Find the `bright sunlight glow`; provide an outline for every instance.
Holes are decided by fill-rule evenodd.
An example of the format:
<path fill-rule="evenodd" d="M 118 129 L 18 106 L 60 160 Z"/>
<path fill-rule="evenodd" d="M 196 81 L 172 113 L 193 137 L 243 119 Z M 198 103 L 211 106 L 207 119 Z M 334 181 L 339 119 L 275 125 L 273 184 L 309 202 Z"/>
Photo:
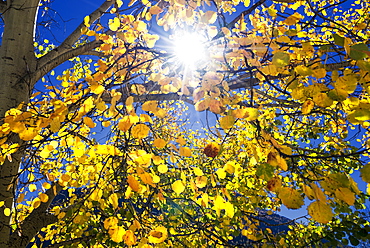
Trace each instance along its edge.
<path fill-rule="evenodd" d="M 205 38 L 195 33 L 182 33 L 184 34 L 179 34 L 175 36 L 173 41 L 174 47 L 174 53 L 178 62 L 186 66 L 194 66 L 198 63 L 203 62 L 201 61 L 206 59 L 206 55 Z"/>

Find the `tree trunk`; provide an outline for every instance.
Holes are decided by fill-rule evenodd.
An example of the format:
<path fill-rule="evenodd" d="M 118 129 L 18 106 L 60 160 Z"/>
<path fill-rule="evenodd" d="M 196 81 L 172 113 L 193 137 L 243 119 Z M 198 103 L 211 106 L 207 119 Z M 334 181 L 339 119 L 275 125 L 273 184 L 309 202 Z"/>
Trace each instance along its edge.
<path fill-rule="evenodd" d="M 24 80 L 28 74 L 32 73 L 36 68 L 36 59 L 34 55 L 33 38 L 39 0 L 15 0 L 11 1 L 6 1 L 7 6 L 1 15 L 5 24 L 0 51 L 0 82 L 1 86 L 0 97 L 0 118 L 4 117 L 6 111 L 17 106 L 23 102 L 27 103 L 34 83 Z M 9 243 L 9 237 L 11 232 L 10 221 L 10 217 L 4 215 L 4 207 L 12 209 L 14 196 L 16 187 L 15 183 L 21 160 L 22 152 L 18 152 L 12 155 L 12 162 L 6 160 L 0 167 L 0 202 L 5 201 L 5 206 L 0 209 L 0 247 L 12 247 Z M 19 143 L 19 138 L 15 135 L 8 137 L 7 144 Z"/>

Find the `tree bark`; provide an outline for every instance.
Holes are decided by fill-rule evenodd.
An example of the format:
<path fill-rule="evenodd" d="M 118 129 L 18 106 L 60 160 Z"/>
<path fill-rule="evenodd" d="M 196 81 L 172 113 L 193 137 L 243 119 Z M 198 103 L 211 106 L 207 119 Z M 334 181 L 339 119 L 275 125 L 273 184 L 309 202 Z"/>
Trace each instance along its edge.
<path fill-rule="evenodd" d="M 28 103 L 31 89 L 29 86 L 33 83 L 21 79 L 26 75 L 36 69 L 36 59 L 34 53 L 33 38 L 39 0 L 14 0 L 12 1 L 7 1 L 8 5 L 7 8 L 0 8 L 3 10 L 2 15 L 5 24 L 0 51 L 0 82 L 1 86 L 0 97 L 0 117 L 5 116 L 6 111 L 17 106 L 23 102 Z M 0 167 L 0 201 L 4 201 L 5 206 L 0 209 L 0 247 L 10 247 L 9 238 L 11 232 L 10 221 L 10 217 L 4 215 L 4 207 L 12 209 L 14 196 L 16 178 L 21 160 L 21 152 L 17 152 L 12 155 L 12 162 L 6 160 Z M 12 135 L 8 138 L 7 143 L 19 143 L 19 139 L 16 135 Z"/>

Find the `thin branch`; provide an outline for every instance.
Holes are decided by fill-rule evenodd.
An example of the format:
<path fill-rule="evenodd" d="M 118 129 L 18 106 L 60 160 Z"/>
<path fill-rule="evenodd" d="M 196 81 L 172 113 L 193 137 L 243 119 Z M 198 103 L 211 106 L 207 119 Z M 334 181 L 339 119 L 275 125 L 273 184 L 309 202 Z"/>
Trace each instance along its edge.
<path fill-rule="evenodd" d="M 45 247 L 48 248 L 57 248 L 63 246 L 65 246 L 77 243 L 80 244 L 82 242 L 91 240 L 91 239 L 96 237 L 96 235 L 89 235 L 91 236 L 86 236 L 77 238 L 64 241 L 51 245 Z"/>
<path fill-rule="evenodd" d="M 62 54 L 63 54 L 70 50 L 76 42 L 81 36 L 82 35 L 81 30 L 85 26 L 84 22 L 81 22 L 79 26 L 56 48 L 51 51 L 47 54 L 39 59 L 38 62 L 39 67 L 43 67 L 51 61 Z M 90 19 L 89 24 L 91 24 L 101 17 L 105 12 L 107 10 L 116 2 L 114 1 L 107 0 L 97 9 L 89 15 Z"/>

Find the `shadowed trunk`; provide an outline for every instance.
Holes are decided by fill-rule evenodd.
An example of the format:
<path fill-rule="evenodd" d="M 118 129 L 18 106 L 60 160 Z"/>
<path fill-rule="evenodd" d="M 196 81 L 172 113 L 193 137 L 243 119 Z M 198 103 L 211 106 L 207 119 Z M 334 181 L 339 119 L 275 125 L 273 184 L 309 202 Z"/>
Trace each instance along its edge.
<path fill-rule="evenodd" d="M 7 1 L 7 5 L 3 10 L 2 17 L 5 24 L 0 51 L 0 81 L 1 85 L 0 98 L 0 116 L 3 117 L 8 109 L 16 107 L 23 102 L 27 103 L 29 99 L 30 87 L 33 83 L 22 79 L 36 69 L 36 60 L 34 55 L 33 38 L 36 17 L 38 6 L 38 0 L 15 0 L 13 1 Z M 18 152 L 12 155 L 12 163 L 6 157 L 4 162 L 0 167 L 0 202 L 5 201 L 5 206 L 0 209 L 0 247 L 13 247 L 14 245 L 9 243 L 9 238 L 11 230 L 10 225 L 10 217 L 4 215 L 4 207 L 12 208 L 14 196 L 14 191 L 16 187 L 15 182 L 23 152 Z M 8 144 L 19 143 L 19 139 L 17 135 L 11 135 L 7 141 Z"/>

